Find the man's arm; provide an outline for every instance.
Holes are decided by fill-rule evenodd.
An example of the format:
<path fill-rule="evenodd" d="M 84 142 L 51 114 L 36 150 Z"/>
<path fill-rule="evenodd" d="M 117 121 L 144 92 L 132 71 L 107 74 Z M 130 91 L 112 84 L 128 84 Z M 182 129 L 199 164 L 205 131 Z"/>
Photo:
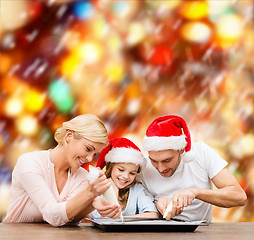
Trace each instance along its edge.
<path fill-rule="evenodd" d="M 239 184 L 234 176 L 225 168 L 223 170 L 219 172 L 216 176 L 212 178 L 212 181 L 217 188 L 217 189 L 212 190 L 208 190 L 198 189 L 194 190 L 195 194 L 195 198 L 199 199 L 203 201 L 207 202 L 220 207 L 225 207 L 227 208 L 237 206 L 244 206 L 247 200 L 247 197 L 244 191 Z"/>
<path fill-rule="evenodd" d="M 186 207 L 191 204 L 194 199 L 195 198 L 214 205 L 221 207 L 226 207 L 226 208 L 238 206 L 244 206 L 247 200 L 247 197 L 244 191 L 239 184 L 233 175 L 225 168 L 219 172 L 216 176 L 212 178 L 212 180 L 217 189 L 209 190 L 211 189 L 204 189 L 192 188 L 181 191 L 175 194 L 172 200 L 174 206 Z"/>
<path fill-rule="evenodd" d="M 172 211 L 168 214 L 166 219 L 168 220 L 172 217 L 177 216 L 182 211 L 184 207 L 190 205 L 195 198 L 214 205 L 227 208 L 231 207 L 240 206 L 244 206 L 247 200 L 246 194 L 239 184 L 234 176 L 225 168 L 219 172 L 216 176 L 212 178 L 212 180 L 217 189 L 209 190 L 211 189 L 202 189 L 194 188 L 186 189 L 174 194 L 172 201 Z M 165 208 L 161 203 L 164 201 L 160 201 L 160 204 L 157 203 L 157 207 L 161 214 L 165 213 Z M 165 199 L 169 202 L 170 199 Z"/>

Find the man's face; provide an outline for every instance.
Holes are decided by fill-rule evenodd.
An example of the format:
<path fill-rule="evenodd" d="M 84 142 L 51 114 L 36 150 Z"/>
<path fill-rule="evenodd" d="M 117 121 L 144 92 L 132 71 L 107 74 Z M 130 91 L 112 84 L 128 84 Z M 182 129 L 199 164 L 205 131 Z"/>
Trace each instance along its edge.
<path fill-rule="evenodd" d="M 181 159 L 181 154 L 184 152 L 182 151 L 169 150 L 165 150 L 163 151 L 150 151 L 148 152 L 150 160 L 152 164 L 159 172 L 163 177 L 169 177 L 173 175 L 180 163 Z"/>

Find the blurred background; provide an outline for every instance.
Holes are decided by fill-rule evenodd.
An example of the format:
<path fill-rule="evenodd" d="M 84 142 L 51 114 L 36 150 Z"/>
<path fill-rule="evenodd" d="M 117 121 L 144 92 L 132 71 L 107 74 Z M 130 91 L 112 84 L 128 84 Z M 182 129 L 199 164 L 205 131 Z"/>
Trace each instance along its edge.
<path fill-rule="evenodd" d="M 148 125 L 155 117 L 168 114 L 178 114 L 185 118 L 192 134 L 193 141 L 204 141 L 229 163 L 229 168 L 248 195 L 247 206 L 228 209 L 214 207 L 213 221 L 254 221 L 254 0 L 131 0 L 127 1 L 113 0 L 88 0 L 84 1 L 64 0 L 1 0 L 0 11 L 0 89 L 0 222 L 5 215 L 7 209 L 11 180 L 11 173 L 20 154 L 35 150 L 53 148 L 56 144 L 53 138 L 54 131 L 65 121 L 79 114 L 92 113 L 101 118 L 106 125 L 109 132 L 109 137 L 127 136 L 142 148 L 142 140 Z"/>

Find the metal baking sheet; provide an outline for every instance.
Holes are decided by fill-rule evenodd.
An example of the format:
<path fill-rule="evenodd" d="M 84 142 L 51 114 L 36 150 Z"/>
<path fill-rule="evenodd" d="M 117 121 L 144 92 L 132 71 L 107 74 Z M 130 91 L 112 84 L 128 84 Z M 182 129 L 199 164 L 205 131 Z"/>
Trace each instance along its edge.
<path fill-rule="evenodd" d="M 91 221 L 95 227 L 107 232 L 194 232 L 197 227 L 201 225 L 209 225 L 203 221 L 196 221 L 188 222 L 176 220 L 170 220 L 170 221 L 158 219 L 134 218 L 124 218 L 123 223 L 120 219 L 100 218 L 87 218 L 87 220 Z"/>

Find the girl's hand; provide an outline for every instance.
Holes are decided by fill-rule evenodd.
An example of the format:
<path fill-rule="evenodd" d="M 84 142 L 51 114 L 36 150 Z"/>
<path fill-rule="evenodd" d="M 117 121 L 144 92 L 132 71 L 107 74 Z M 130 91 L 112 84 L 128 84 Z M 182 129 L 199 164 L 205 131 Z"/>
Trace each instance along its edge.
<path fill-rule="evenodd" d="M 121 214 L 120 207 L 121 206 L 115 205 L 110 205 L 104 198 L 98 197 L 96 198 L 95 198 L 92 204 L 93 204 L 93 206 L 98 212 L 101 216 L 102 217 L 106 217 L 116 219 L 114 218 L 119 218 Z"/>

